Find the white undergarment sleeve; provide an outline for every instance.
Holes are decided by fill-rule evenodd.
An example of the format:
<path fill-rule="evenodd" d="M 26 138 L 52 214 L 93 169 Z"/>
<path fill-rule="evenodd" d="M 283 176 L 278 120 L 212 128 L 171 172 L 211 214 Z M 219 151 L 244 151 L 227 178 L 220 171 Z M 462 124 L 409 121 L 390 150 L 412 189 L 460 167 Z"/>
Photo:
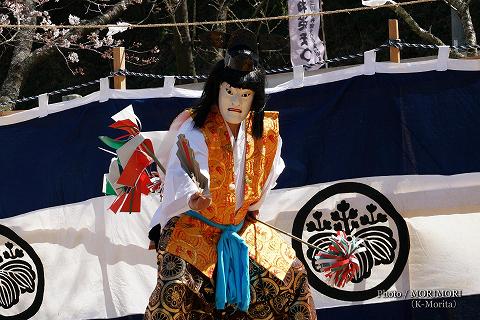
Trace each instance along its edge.
<path fill-rule="evenodd" d="M 163 195 L 163 199 L 160 206 L 156 211 L 150 223 L 150 228 L 158 224 L 164 226 L 169 219 L 182 213 L 189 210 L 188 201 L 193 194 L 199 191 L 197 187 L 189 176 L 184 171 L 176 154 L 178 150 L 178 148 L 175 142 L 171 150 L 166 170 Z M 201 131 L 193 126 L 193 120 L 190 118 L 183 123 L 179 130 L 177 136 L 183 133 L 194 153 L 201 172 L 209 181 L 208 162 L 208 149 L 206 145 L 205 140 Z"/>

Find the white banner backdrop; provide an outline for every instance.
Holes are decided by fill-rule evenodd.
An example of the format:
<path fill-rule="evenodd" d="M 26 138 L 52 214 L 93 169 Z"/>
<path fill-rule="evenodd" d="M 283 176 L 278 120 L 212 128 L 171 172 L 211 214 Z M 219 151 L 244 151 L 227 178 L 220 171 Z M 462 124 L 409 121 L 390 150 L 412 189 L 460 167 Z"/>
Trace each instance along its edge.
<path fill-rule="evenodd" d="M 354 220 L 358 222 L 360 230 L 378 226 L 391 229 L 389 256 L 392 262 L 372 266 L 370 274 L 363 283 L 351 285 L 344 289 L 360 292 L 373 288 L 392 272 L 399 255 L 400 243 L 397 222 L 388 216 L 386 222 L 384 216 L 387 212 L 382 206 L 386 199 L 400 216 L 405 219 L 409 234 L 410 249 L 406 266 L 398 278 L 388 290 L 403 293 L 398 299 L 412 298 L 413 293 L 430 292 L 434 290 L 461 290 L 462 295 L 480 294 L 479 263 L 480 223 L 480 172 L 449 176 L 380 176 L 273 190 L 269 195 L 261 211 L 261 218 L 288 232 L 296 231 L 294 225 L 301 226 L 300 234 L 306 241 L 325 230 L 329 221 L 332 228 L 339 220 L 334 213 L 343 200 L 357 212 L 357 218 L 348 219 L 351 227 Z M 44 272 L 37 270 L 37 275 L 44 274 L 44 291 L 40 281 L 35 281 L 36 286 L 41 285 L 43 298 L 34 319 L 77 319 L 112 318 L 143 313 L 156 280 L 156 253 L 147 250 L 149 221 L 159 204 L 159 199 L 153 196 L 143 198 L 142 212 L 137 214 L 113 214 L 107 210 L 115 197 L 101 197 L 66 205 L 41 209 L 8 218 L 0 219 L 0 227 L 9 228 L 30 245 L 40 258 Z M 312 275 L 316 309 L 391 301 L 397 298 L 383 296 L 361 301 L 344 300 L 338 295 L 342 292 L 326 292 L 321 284 L 325 279 L 311 266 L 307 247 L 301 246 L 301 252 Z M 392 72 L 403 73 L 435 70 L 443 61 L 435 60 L 401 64 L 373 63 L 375 72 Z M 365 65 L 305 78 L 304 86 L 350 78 L 364 73 Z M 360 192 L 335 193 L 326 197 L 325 190 L 345 182 L 354 182 L 370 187 L 382 196 L 370 199 Z M 111 98 L 147 98 L 151 96 L 163 96 L 162 89 L 146 89 L 141 91 L 106 91 Z M 0 309 L 0 315 L 6 317 L 18 314 L 35 300 L 34 293 L 24 292 L 20 302 L 9 309 Z M 52 114 L 83 105 L 98 98 L 98 92 L 77 101 L 50 105 L 49 110 Z M 0 125 L 6 126 L 38 117 L 37 108 L 0 119 Z M 457 70 L 480 70 L 479 61 L 452 60 L 445 58 L 449 68 Z M 18 250 L 17 245 L 10 250 L 7 245 L 10 239 L 0 232 L 1 254 Z M 22 191 L 22 200 L 28 202 L 36 190 Z M 310 210 L 301 210 L 320 193 Z M 292 82 L 274 89 L 280 91 L 291 88 Z M 35 264 L 32 256 L 23 258 L 28 264 Z M 174 89 L 181 93 L 188 90 Z"/>
<path fill-rule="evenodd" d="M 476 231 L 480 223 L 480 173 L 473 173 L 450 176 L 391 176 L 362 178 L 272 191 L 266 201 L 260 218 L 297 235 L 314 244 L 318 235 L 325 231 L 325 221 L 335 221 L 334 213 L 344 201 L 352 209 L 358 212 L 360 227 L 352 228 L 352 235 L 371 226 L 392 229 L 392 238 L 396 245 L 392 252 L 392 263 L 387 262 L 371 267 L 371 274 L 358 284 L 351 283 L 337 291 L 331 290 L 324 284 L 328 282 L 313 266 L 312 261 L 308 257 L 308 246 L 301 245 L 306 267 L 313 273 L 309 283 L 314 290 L 314 298 L 317 309 L 351 305 L 377 303 L 403 299 L 411 299 L 423 294 L 425 299 L 431 295 L 470 295 L 480 293 L 480 278 L 471 276 L 480 272 L 480 266 L 475 262 L 480 260 L 480 251 L 472 249 L 480 245 L 480 234 Z M 405 221 L 408 228 L 410 247 L 407 264 L 393 285 L 388 289 L 388 293 L 380 296 L 376 290 L 364 301 L 349 301 L 353 291 L 365 299 L 368 295 L 368 290 L 380 284 L 391 274 L 400 255 L 399 249 L 402 245 L 395 219 L 389 217 L 383 224 L 379 215 L 389 215 L 390 208 L 381 201 L 388 201 Z M 327 196 L 321 196 L 327 190 L 351 182 L 360 186 L 359 191 L 343 192 L 341 188 Z M 316 205 L 302 219 L 302 208 L 320 194 L 322 201 L 315 201 Z M 381 199 L 373 197 L 369 193 L 363 194 L 361 190 L 365 185 L 377 191 Z M 295 224 L 301 227 L 301 233 L 295 232 Z M 394 298 L 388 294 L 400 294 Z"/>
<path fill-rule="evenodd" d="M 96 198 L 74 204 L 49 208 L 1 220 L 0 223 L 10 228 L 31 245 L 41 259 L 45 272 L 45 290 L 42 305 L 34 319 L 73 319 L 112 318 L 126 315 L 143 313 L 156 281 L 156 257 L 154 252 L 147 250 L 148 242 L 147 235 L 151 216 L 159 204 L 159 199 L 154 196 L 144 197 L 141 213 L 130 214 L 124 213 L 113 214 L 107 210 L 114 198 L 113 196 Z M 474 249 L 480 247 L 480 235 L 477 230 L 480 223 L 480 173 L 451 176 L 403 176 L 375 177 L 350 180 L 370 187 L 381 193 L 406 220 L 410 236 L 410 251 L 407 264 L 400 276 L 388 291 L 402 293 L 401 297 L 376 297 L 363 301 L 344 301 L 341 291 L 328 296 L 318 284 L 325 280 L 312 266 L 310 260 L 306 257 L 306 266 L 317 280 L 311 284 L 317 309 L 333 307 L 384 302 L 399 299 L 411 298 L 419 290 L 458 290 L 463 295 L 480 294 L 480 278 L 471 275 L 480 274 L 480 252 Z M 308 223 L 315 220 L 310 213 L 304 221 L 299 221 L 298 211 L 319 192 L 345 181 L 294 188 L 274 190 L 270 193 L 261 212 L 261 219 L 292 233 L 292 225 L 300 223 L 303 227 L 302 236 L 306 241 L 317 232 Z M 351 284 L 341 290 L 361 292 L 360 294 L 380 283 L 391 273 L 399 254 L 398 249 L 400 243 L 394 221 L 389 219 L 384 225 L 394 231 L 392 237 L 396 242 L 393 263 L 373 266 L 369 277 L 360 284 Z M 324 219 L 343 199 L 353 208 L 357 208 L 360 219 L 367 212 L 365 204 L 381 206 L 354 192 L 334 194 L 318 204 L 312 212 L 321 211 Z M 1 311 L 4 315 L 15 314 L 21 306 L 17 305 L 10 309 Z M 384 211 L 378 210 L 372 214 L 377 216 Z M 304 256 L 309 248 L 302 246 Z"/>

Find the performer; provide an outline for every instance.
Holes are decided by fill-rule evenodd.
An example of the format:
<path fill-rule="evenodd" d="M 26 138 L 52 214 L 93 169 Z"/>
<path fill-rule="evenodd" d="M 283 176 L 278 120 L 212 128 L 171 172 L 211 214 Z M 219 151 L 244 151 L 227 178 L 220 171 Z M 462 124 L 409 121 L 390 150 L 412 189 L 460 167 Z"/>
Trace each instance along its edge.
<path fill-rule="evenodd" d="M 207 190 L 200 190 L 183 168 L 177 156 L 178 145 L 173 145 L 168 159 L 162 203 L 152 219 L 150 236 L 158 255 L 158 272 L 157 285 L 150 298 L 144 319 L 317 319 L 304 265 L 295 257 L 293 249 L 273 230 L 254 220 L 269 190 L 275 186 L 277 178 L 284 168 L 280 153 L 282 141 L 279 135 L 278 113 L 265 111 L 265 73 L 258 61 L 257 47 L 255 35 L 247 30 L 238 30 L 231 35 L 225 59 L 217 63 L 207 80 L 199 104 L 193 108 L 185 111 L 174 121 L 169 134 L 184 135 L 193 151 L 201 173 L 210 181 Z"/>

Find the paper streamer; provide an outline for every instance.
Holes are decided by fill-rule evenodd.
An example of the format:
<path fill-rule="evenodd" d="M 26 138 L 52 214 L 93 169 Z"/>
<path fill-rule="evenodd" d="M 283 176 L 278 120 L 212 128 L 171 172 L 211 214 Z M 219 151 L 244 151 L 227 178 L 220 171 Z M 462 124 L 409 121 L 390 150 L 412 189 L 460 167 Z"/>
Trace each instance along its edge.
<path fill-rule="evenodd" d="M 115 138 L 100 136 L 99 138 L 104 144 L 113 149 L 117 157 L 112 160 L 109 169 L 109 173 L 105 175 L 104 182 L 104 191 L 107 195 L 113 193 L 117 196 L 110 208 L 114 213 L 121 212 L 140 212 L 141 208 L 141 194 L 147 195 L 152 192 L 161 192 L 162 186 L 162 181 L 157 173 L 149 169 L 154 162 L 158 164 L 155 158 L 153 144 L 150 139 L 143 137 L 140 131 L 141 127 L 140 121 L 133 111 L 133 107 L 130 105 L 111 117 L 115 122 L 108 127 L 121 130 L 127 133 Z"/>
<path fill-rule="evenodd" d="M 349 241 L 344 231 L 337 231 L 336 236 L 332 235 L 328 240 L 330 243 L 327 251 L 317 253 L 315 257 L 317 261 L 316 262 L 320 269 L 329 280 L 331 285 L 338 287 L 343 287 L 354 278 L 360 267 L 358 258 L 356 256 L 357 253 L 366 251 L 366 248 L 362 246 L 364 239 L 356 239 L 353 235 Z"/>

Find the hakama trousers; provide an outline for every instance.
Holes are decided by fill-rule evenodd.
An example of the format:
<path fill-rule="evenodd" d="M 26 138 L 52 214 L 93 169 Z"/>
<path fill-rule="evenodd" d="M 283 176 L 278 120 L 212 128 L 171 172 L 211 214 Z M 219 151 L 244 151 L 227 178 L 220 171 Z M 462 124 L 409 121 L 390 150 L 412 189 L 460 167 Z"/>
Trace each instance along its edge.
<path fill-rule="evenodd" d="M 240 311 L 233 305 L 229 305 L 223 310 L 215 310 L 215 292 L 214 279 L 210 279 L 192 265 L 180 258 L 165 251 L 166 246 L 178 218 L 172 218 L 161 232 L 159 243 L 157 247 L 157 261 L 158 267 L 157 284 L 151 295 L 145 314 L 144 319 L 149 320 L 205 320 L 228 319 L 248 319 L 283 320 L 294 319 L 317 320 L 313 300 L 307 279 L 307 275 L 304 265 L 296 258 L 283 281 L 277 278 L 250 258 L 250 264 L 249 268 L 250 280 L 251 303 L 247 312 Z"/>

